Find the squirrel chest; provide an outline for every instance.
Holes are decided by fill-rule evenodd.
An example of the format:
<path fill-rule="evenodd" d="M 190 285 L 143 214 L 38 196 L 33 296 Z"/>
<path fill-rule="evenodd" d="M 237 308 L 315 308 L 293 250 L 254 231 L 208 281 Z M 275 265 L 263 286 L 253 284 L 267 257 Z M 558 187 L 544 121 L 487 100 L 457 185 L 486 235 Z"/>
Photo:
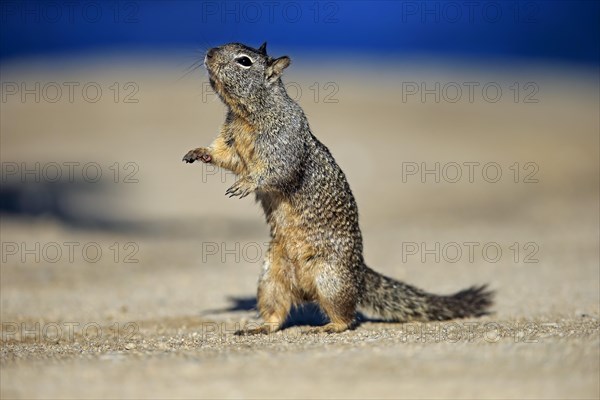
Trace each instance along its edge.
<path fill-rule="evenodd" d="M 239 158 L 242 165 L 243 173 L 250 173 L 259 166 L 260 162 L 256 155 L 255 144 L 258 133 L 252 125 L 243 119 L 237 118 L 226 123 L 223 127 L 222 133 L 225 144 L 233 150 Z"/>

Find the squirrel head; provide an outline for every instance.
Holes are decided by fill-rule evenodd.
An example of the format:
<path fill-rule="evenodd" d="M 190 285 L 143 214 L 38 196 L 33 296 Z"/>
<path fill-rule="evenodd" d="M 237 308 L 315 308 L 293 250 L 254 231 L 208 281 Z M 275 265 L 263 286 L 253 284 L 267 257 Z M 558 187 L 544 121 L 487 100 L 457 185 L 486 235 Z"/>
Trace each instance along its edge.
<path fill-rule="evenodd" d="M 275 58 L 267 56 L 266 41 L 257 49 L 249 47 L 239 43 L 231 43 L 210 49 L 206 54 L 204 62 L 209 74 L 210 85 L 227 105 L 241 112 L 251 112 L 260 102 L 264 103 L 264 99 L 273 87 L 280 84 L 283 70 L 291 64 L 290 58 L 286 56 Z"/>

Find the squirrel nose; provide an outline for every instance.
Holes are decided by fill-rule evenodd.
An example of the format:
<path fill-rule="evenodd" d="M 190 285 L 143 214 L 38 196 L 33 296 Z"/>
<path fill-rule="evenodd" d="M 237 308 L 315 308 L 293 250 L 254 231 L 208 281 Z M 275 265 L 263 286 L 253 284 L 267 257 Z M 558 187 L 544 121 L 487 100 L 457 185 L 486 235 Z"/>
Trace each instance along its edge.
<path fill-rule="evenodd" d="M 213 57 L 215 52 L 216 52 L 216 49 L 215 48 L 211 48 L 210 51 L 209 49 L 206 55 L 207 58 L 211 58 Z"/>

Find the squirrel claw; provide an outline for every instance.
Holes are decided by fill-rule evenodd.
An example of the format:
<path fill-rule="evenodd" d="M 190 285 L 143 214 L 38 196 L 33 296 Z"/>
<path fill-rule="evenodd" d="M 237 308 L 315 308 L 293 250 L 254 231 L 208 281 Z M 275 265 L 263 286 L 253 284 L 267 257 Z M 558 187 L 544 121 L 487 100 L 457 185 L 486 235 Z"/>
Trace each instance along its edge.
<path fill-rule="evenodd" d="M 191 150 L 183 157 L 182 161 L 184 161 L 187 163 L 192 163 L 198 160 L 199 160 L 205 163 L 208 163 L 212 161 L 212 157 L 209 153 L 208 155 L 208 150 L 204 148 L 199 148 Z"/>
<path fill-rule="evenodd" d="M 348 329 L 354 329 L 354 327 L 350 325 L 341 323 L 329 323 L 322 326 L 310 328 L 310 329 L 301 333 L 305 334 L 309 334 L 307 335 L 326 333 L 326 334 L 339 333 L 344 331 Z"/>
<path fill-rule="evenodd" d="M 245 197 L 255 190 L 254 186 L 253 186 L 249 180 L 245 179 L 240 179 L 229 188 L 226 190 L 225 195 L 227 195 L 231 198 L 232 197 L 239 196 L 240 199 Z"/>
<path fill-rule="evenodd" d="M 268 334 L 271 332 L 270 331 L 269 327 L 262 326 L 257 328 L 251 329 L 246 329 L 235 331 L 234 334 L 236 336 L 248 336 L 264 334 Z"/>

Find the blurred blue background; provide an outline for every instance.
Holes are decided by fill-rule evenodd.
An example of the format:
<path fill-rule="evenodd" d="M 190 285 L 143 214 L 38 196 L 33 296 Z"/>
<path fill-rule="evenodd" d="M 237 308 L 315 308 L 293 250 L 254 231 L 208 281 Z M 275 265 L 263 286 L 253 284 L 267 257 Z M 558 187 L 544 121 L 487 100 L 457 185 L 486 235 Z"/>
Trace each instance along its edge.
<path fill-rule="evenodd" d="M 344 2 L 248 1 L 1 1 L 0 60 L 39 54 L 84 53 L 108 50 L 143 51 L 182 48 L 205 48 L 230 41 L 237 41 L 256 46 L 265 40 L 279 49 L 323 53 L 337 52 L 366 54 L 383 53 L 404 56 L 428 54 L 456 57 L 530 59 L 545 61 L 566 61 L 588 64 L 599 64 L 599 41 L 600 7 L 597 1 L 353 1 Z"/>

